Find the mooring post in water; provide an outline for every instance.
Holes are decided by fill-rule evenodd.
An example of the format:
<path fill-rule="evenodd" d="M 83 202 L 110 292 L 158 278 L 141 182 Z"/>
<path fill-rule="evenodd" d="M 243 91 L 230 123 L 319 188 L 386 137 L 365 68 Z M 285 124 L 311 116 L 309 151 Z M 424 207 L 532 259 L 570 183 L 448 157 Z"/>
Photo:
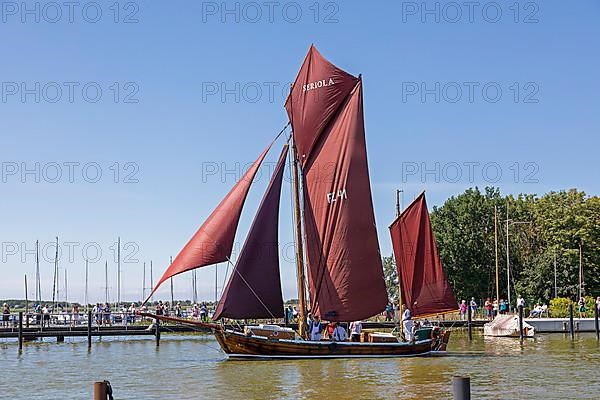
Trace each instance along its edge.
<path fill-rule="evenodd" d="M 155 328 L 156 344 L 157 348 L 160 344 L 160 321 L 157 317 L 155 320 Z"/>
<path fill-rule="evenodd" d="M 472 340 L 472 310 L 470 304 L 467 308 L 467 320 L 468 338 L 470 340 Z"/>
<path fill-rule="evenodd" d="M 94 400 L 106 400 L 108 395 L 108 384 L 107 380 L 102 382 L 95 382 L 94 385 Z"/>
<path fill-rule="evenodd" d="M 519 305 L 518 307 L 519 327 L 519 336 L 521 340 L 524 338 L 523 319 L 523 313 L 524 309 L 523 305 Z"/>
<path fill-rule="evenodd" d="M 87 316 L 88 320 L 87 327 L 87 332 L 88 348 L 91 348 L 92 344 L 92 311 L 90 310 L 88 310 Z"/>
<path fill-rule="evenodd" d="M 572 301 L 569 305 L 569 325 L 570 333 L 573 340 L 574 337 L 574 325 L 573 310 L 573 306 Z"/>
<path fill-rule="evenodd" d="M 23 313 L 21 310 L 18 315 L 19 320 L 18 325 L 18 339 L 19 351 L 21 351 L 23 347 Z"/>
<path fill-rule="evenodd" d="M 470 382 L 470 378 L 465 376 L 454 376 L 452 381 L 452 385 L 453 399 L 456 400 L 471 400 Z"/>
<path fill-rule="evenodd" d="M 594 313 L 595 325 L 595 329 L 597 340 L 600 340 L 600 330 L 599 317 L 600 309 L 599 311 L 600 304 L 596 304 L 598 303 L 594 304 Z"/>

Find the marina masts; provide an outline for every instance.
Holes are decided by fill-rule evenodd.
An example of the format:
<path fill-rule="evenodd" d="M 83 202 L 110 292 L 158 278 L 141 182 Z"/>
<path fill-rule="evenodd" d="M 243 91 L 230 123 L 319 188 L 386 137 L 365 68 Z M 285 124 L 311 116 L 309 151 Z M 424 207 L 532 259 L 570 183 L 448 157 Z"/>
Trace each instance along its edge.
<path fill-rule="evenodd" d="M 494 209 L 494 223 L 495 245 L 495 256 L 496 278 L 496 299 L 497 309 L 499 310 L 500 301 L 499 292 L 499 264 L 498 241 L 498 222 L 497 211 L 497 207 L 495 204 Z"/>
<path fill-rule="evenodd" d="M 53 303 L 52 309 L 55 310 L 56 308 L 56 303 L 58 295 L 58 259 L 59 249 L 58 251 L 59 240 L 57 236 L 56 239 L 56 247 L 55 258 L 54 273 L 53 284 L 52 305 Z"/>
<path fill-rule="evenodd" d="M 120 252 L 121 246 L 120 237 L 118 237 L 117 248 L 117 304 L 121 304 L 121 269 L 120 260 L 121 262 Z"/>

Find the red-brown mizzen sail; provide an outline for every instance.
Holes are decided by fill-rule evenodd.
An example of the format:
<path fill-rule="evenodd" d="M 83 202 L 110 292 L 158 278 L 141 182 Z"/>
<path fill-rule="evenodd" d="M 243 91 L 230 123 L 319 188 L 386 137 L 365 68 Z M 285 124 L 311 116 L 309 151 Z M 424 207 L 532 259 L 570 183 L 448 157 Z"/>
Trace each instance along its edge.
<path fill-rule="evenodd" d="M 231 254 L 234 240 L 243 206 L 250 187 L 258 170 L 271 146 L 269 145 L 221 202 L 177 256 L 170 266 L 169 266 L 148 297 L 148 300 L 163 282 L 173 276 L 194 269 L 227 261 Z"/>
<path fill-rule="evenodd" d="M 403 302 L 408 306 L 413 316 L 421 316 L 457 310 L 458 306 L 451 288 L 445 276 L 439 256 L 435 239 L 431 224 L 424 193 L 421 193 L 389 227 L 391 235 Z"/>
<path fill-rule="evenodd" d="M 280 276 L 278 250 L 278 224 L 281 186 L 288 148 L 285 144 L 275 170 L 251 227 L 234 269 L 212 319 L 217 320 L 224 317 L 236 319 L 259 318 L 276 318 L 283 317 L 284 312 Z"/>
<path fill-rule="evenodd" d="M 367 160 L 363 112 L 362 82 L 358 80 L 353 90 L 337 111 L 314 145 L 304 164 L 304 209 L 305 239 L 312 312 L 327 320 L 350 321 L 368 318 L 384 310 L 388 300 L 384 279 L 373 209 Z M 302 134 L 294 131 L 299 138 Z"/>
<path fill-rule="evenodd" d="M 358 82 L 357 78 L 340 69 L 328 61 L 311 45 L 307 55 L 293 85 L 285 105 L 293 127 L 295 143 L 301 165 L 305 165 L 310 156 L 313 148 L 326 127 L 338 111 Z"/>

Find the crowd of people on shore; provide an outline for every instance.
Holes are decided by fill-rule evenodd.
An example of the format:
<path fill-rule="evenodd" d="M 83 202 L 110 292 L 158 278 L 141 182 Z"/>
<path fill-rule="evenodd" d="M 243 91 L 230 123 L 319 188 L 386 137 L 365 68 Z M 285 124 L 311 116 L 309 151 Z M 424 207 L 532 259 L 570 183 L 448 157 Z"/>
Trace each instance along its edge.
<path fill-rule="evenodd" d="M 499 314 L 504 315 L 518 312 L 519 307 L 525 308 L 526 304 L 525 299 L 521 296 L 517 296 L 514 309 L 511 310 L 508 300 L 500 299 L 499 303 L 496 299 L 487 298 L 483 303 L 481 308 L 473 296 L 469 302 L 465 300 L 461 300 L 459 307 L 460 320 L 466 320 L 469 308 L 473 319 L 478 317 L 487 319 L 491 321 Z M 531 307 L 528 317 L 533 318 L 550 317 L 549 306 L 545 303 L 534 303 Z M 577 310 L 580 318 L 586 318 L 586 314 L 587 310 L 584 298 L 579 298 L 577 305 Z M 595 301 L 596 308 L 600 311 L 600 296 L 598 296 Z"/>
<path fill-rule="evenodd" d="M 109 326 L 116 323 L 133 323 L 141 321 L 143 317 L 139 313 L 153 313 L 157 315 L 170 316 L 178 318 L 186 318 L 198 321 L 207 322 L 211 320 L 213 309 L 205 302 L 192 304 L 188 306 L 178 302 L 172 303 L 159 301 L 150 306 L 143 304 L 135 303 L 116 305 L 97 303 L 91 307 L 93 322 L 98 325 L 105 325 Z M 489 298 L 483 300 L 481 306 L 473 296 L 468 302 L 463 299 L 458 306 L 460 319 L 466 321 L 469 308 L 473 318 L 484 318 L 492 321 L 498 314 L 502 315 L 514 313 L 521 307 L 526 307 L 525 299 L 518 295 L 512 310 L 508 301 L 504 299 L 497 300 Z M 88 309 L 82 310 L 80 305 L 72 304 L 70 310 L 61 304 L 57 304 L 54 308 L 48 304 L 36 304 L 30 317 L 35 325 L 48 326 L 52 323 L 66 325 L 78 325 L 85 319 L 84 314 Z M 335 337 L 354 340 L 361 335 L 362 325 L 361 321 L 355 321 L 348 324 L 328 323 L 321 321 L 319 317 L 308 313 L 306 322 L 309 328 L 309 336 Z M 390 301 L 381 315 L 384 321 L 389 322 L 393 321 L 406 326 L 404 330 L 409 336 L 412 329 L 412 320 L 409 308 L 404 305 L 402 309 L 394 302 Z M 547 304 L 530 304 L 528 318 L 549 317 L 549 308 Z M 284 312 L 284 324 L 297 323 L 300 315 L 296 305 L 286 305 Z M 11 310 L 8 304 L 3 304 L 1 323 L 5 327 L 11 324 Z M 580 318 L 586 318 L 587 308 L 584 298 L 578 300 L 576 309 Z M 600 295 L 595 299 L 595 305 L 600 311 Z M 346 337 L 341 334 L 341 328 L 346 332 Z M 340 328 L 336 334 L 336 327 Z"/>

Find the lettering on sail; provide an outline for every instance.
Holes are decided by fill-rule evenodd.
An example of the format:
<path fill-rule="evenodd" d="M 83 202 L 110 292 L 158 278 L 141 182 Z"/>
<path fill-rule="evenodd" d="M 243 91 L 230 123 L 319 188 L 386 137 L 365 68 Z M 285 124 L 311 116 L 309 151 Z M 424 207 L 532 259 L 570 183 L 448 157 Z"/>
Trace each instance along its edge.
<path fill-rule="evenodd" d="M 331 78 L 327 79 L 325 79 L 314 82 L 308 83 L 303 85 L 303 92 L 305 92 L 324 87 L 335 85 L 335 81 Z"/>
<path fill-rule="evenodd" d="M 347 199 L 347 192 L 345 188 L 341 189 L 340 189 L 336 192 L 327 193 L 327 198 L 328 204 L 330 204 L 337 201 L 338 199 L 343 200 Z"/>

